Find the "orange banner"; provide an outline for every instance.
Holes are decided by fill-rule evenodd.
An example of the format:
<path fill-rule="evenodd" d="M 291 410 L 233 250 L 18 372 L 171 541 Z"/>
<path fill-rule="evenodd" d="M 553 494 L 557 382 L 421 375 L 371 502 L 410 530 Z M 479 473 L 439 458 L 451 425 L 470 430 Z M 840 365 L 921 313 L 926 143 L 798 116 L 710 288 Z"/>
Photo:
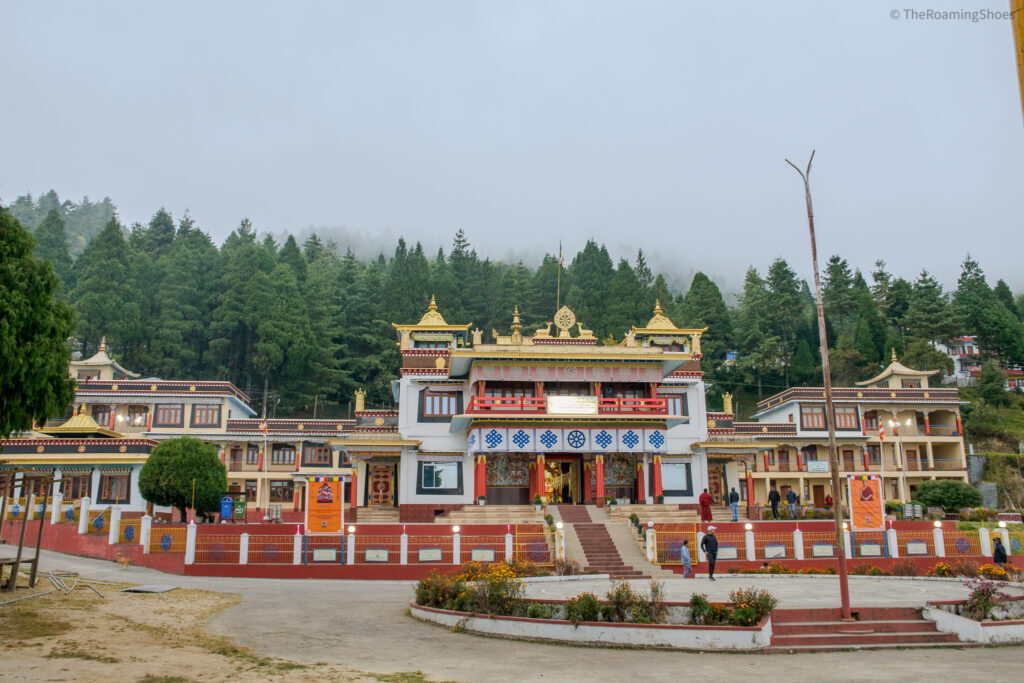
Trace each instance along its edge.
<path fill-rule="evenodd" d="M 884 508 L 880 488 L 880 479 L 852 476 L 849 480 L 849 491 L 851 506 L 851 529 L 856 530 L 884 530 Z"/>
<path fill-rule="evenodd" d="M 329 480 L 308 480 L 306 485 L 307 495 L 307 501 L 306 534 L 337 534 L 342 532 L 342 507 L 343 497 L 342 488 L 343 482 L 339 479 L 333 478 Z"/>

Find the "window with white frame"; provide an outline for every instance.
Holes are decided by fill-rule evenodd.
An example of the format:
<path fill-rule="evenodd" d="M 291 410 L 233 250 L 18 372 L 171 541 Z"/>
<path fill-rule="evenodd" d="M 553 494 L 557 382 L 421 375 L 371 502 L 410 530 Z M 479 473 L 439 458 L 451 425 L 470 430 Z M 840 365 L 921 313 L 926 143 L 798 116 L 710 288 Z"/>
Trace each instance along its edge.
<path fill-rule="evenodd" d="M 449 489 L 456 488 L 458 484 L 458 472 L 460 463 L 454 462 L 439 462 L 435 463 L 423 463 L 422 470 L 422 489 Z"/>

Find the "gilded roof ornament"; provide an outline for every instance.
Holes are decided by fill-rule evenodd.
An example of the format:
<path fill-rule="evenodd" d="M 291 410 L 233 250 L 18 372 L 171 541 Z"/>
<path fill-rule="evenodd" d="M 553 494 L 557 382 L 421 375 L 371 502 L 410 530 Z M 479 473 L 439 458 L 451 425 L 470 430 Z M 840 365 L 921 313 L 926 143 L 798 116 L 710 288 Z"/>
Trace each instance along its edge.
<path fill-rule="evenodd" d="M 428 310 L 420 320 L 418 325 L 447 325 L 447 324 L 442 315 L 438 312 L 438 307 L 436 303 L 435 296 L 432 294 Z"/>
<path fill-rule="evenodd" d="M 663 311 L 660 305 L 660 300 L 656 300 L 656 304 L 654 310 L 654 314 L 644 329 L 652 330 L 652 329 L 677 330 L 676 326 L 668 317 L 663 314 Z"/>

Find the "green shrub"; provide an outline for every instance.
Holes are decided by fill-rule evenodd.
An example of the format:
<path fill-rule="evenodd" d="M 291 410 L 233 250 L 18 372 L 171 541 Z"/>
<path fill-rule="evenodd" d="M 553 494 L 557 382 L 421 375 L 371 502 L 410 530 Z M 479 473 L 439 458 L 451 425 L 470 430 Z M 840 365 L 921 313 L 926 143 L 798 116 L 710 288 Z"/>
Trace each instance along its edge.
<path fill-rule="evenodd" d="M 729 618 L 730 623 L 737 626 L 753 626 L 760 622 L 753 607 L 749 606 L 738 606 L 733 608 Z"/>
<path fill-rule="evenodd" d="M 595 595 L 591 593 L 584 592 L 566 601 L 565 606 L 566 619 L 576 625 L 582 622 L 592 622 L 597 621 L 600 613 L 600 605 Z"/>
<path fill-rule="evenodd" d="M 457 574 L 440 574 L 436 571 L 432 571 L 428 576 L 417 583 L 414 589 L 416 605 L 446 609 L 456 609 L 464 606 L 458 599 L 465 592 L 465 584 Z"/>
<path fill-rule="evenodd" d="M 735 589 L 730 592 L 730 599 L 737 609 L 748 608 L 754 611 L 754 619 L 752 623 L 757 623 L 777 606 L 778 600 L 765 589 L 747 588 Z"/>
<path fill-rule="evenodd" d="M 978 507 L 982 501 L 981 493 L 969 484 L 963 481 L 947 480 L 931 480 L 922 482 L 915 495 L 923 504 L 929 507 L 940 507 L 948 511 L 957 511 L 961 508 Z"/>
<path fill-rule="evenodd" d="M 551 619 L 555 609 L 548 605 L 540 603 L 531 603 L 527 609 L 526 614 L 527 618 L 540 619 Z"/>
<path fill-rule="evenodd" d="M 602 610 L 602 614 L 608 622 L 621 622 L 628 621 L 635 605 L 641 600 L 641 596 L 634 592 L 628 581 L 620 580 L 613 585 L 606 595 L 606 604 L 607 610 Z"/>

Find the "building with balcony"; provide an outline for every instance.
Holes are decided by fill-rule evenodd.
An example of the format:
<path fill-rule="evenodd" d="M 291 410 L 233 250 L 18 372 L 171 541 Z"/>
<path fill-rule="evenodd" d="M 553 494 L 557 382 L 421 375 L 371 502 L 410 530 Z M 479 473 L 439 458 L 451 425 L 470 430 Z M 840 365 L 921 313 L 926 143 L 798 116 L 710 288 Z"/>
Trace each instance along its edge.
<path fill-rule="evenodd" d="M 63 418 L 46 421 L 46 425 L 4 446 L 6 452 L 19 454 L 2 467 L 52 470 L 59 479 L 73 472 L 75 479 L 60 483 L 65 502 L 89 496 L 95 501 L 106 502 L 110 496 L 103 496 L 105 477 L 122 475 L 126 488 L 115 504 L 127 510 L 145 506 L 137 488 L 138 472 L 149 453 L 160 441 L 187 435 L 214 444 L 226 469 L 230 492 L 245 492 L 249 510 L 265 511 L 272 504 L 281 505 L 283 510 L 301 510 L 304 504 L 304 486 L 310 476 L 348 476 L 350 469 L 346 454 L 334 443 L 353 428 L 356 421 L 337 419 L 257 419 L 246 395 L 228 381 L 167 381 L 155 378 L 141 378 L 112 359 L 104 342 L 97 353 L 89 359 L 70 362 L 69 373 L 77 382 L 75 401 L 68 412 L 75 420 L 96 426 L 87 436 L 84 453 L 125 446 L 134 457 L 113 464 L 101 458 L 90 460 L 74 453 L 64 456 L 60 449 L 69 443 Z M 60 436 L 65 440 L 60 444 L 51 440 Z"/>
<path fill-rule="evenodd" d="M 968 481 L 958 390 L 929 387 L 929 379 L 939 371 L 915 371 L 898 362 L 894 353 L 890 365 L 878 375 L 851 388 L 834 388 L 835 432 L 838 445 L 840 470 L 842 476 L 869 473 L 882 475 L 886 500 L 909 501 L 922 481 L 945 478 Z M 784 498 L 790 489 L 795 490 L 802 503 L 824 508 L 826 496 L 845 501 L 846 490 L 838 496 L 832 491 L 829 466 L 827 415 L 823 388 L 792 388 L 759 402 L 755 422 L 735 423 L 717 446 L 724 451 L 734 448 L 739 452 L 725 470 L 727 475 L 740 482 L 746 474 L 752 499 L 765 504 L 771 484 L 775 484 Z"/>
<path fill-rule="evenodd" d="M 402 520 L 414 521 L 474 503 L 483 495 L 489 505 L 529 503 L 537 494 L 553 502 L 602 504 L 608 495 L 623 500 L 651 502 L 663 495 L 665 502 L 694 505 L 707 480 L 704 456 L 690 446 L 707 436 L 700 342 L 704 329 L 679 329 L 657 308 L 645 327 L 631 329 L 619 345 L 605 346 L 564 305 L 544 327 L 525 334 L 516 308 L 508 336 L 492 330 L 492 340 L 485 344 L 482 330 L 446 323 L 432 297 L 427 313 L 415 324 L 395 324 L 402 358 L 394 432 L 381 437 L 386 443 L 378 445 L 356 433 L 338 440 L 356 466 L 357 504 L 400 507 Z M 382 431 L 391 416 L 380 416 Z"/>

